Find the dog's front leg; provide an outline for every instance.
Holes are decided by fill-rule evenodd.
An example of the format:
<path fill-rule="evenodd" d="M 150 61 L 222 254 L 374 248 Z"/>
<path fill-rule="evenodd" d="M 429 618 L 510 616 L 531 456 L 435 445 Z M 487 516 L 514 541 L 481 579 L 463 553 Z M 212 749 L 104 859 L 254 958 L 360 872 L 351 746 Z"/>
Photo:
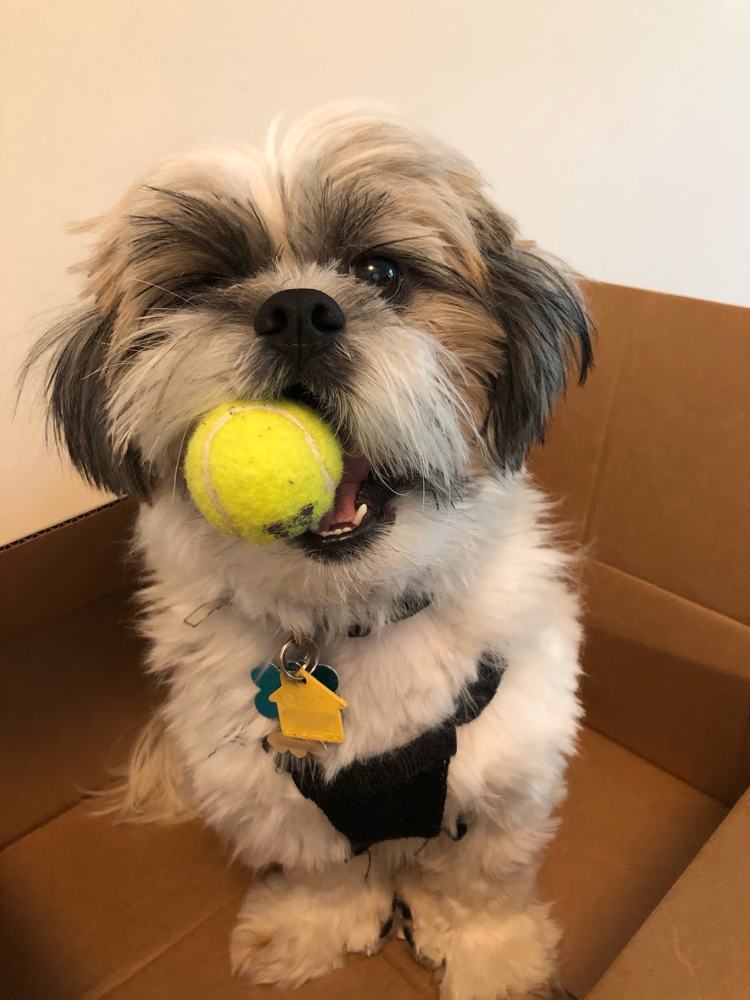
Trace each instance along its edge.
<path fill-rule="evenodd" d="M 374 953 L 382 943 L 392 910 L 393 886 L 374 861 L 365 855 L 344 863 L 313 872 L 294 869 L 281 873 L 274 872 L 256 881 L 244 899 L 232 937 L 231 954 L 233 969 L 244 974 L 254 983 L 270 983 L 290 988 L 342 966 L 347 952 Z"/>
<path fill-rule="evenodd" d="M 401 875 L 397 889 L 398 905 L 402 912 L 405 935 L 419 959 L 438 970 L 441 1000 L 543 1000 L 560 995 L 554 991 L 560 930 L 548 915 L 548 907 L 538 900 L 535 882 L 541 830 L 529 829 L 505 833 L 478 824 L 457 844 L 444 835 L 427 846 Z"/>

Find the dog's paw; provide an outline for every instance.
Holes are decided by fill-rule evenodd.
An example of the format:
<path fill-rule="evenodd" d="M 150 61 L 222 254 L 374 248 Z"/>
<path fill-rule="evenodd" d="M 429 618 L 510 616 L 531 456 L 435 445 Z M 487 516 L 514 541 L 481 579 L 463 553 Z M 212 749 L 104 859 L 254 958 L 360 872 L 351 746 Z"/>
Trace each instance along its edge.
<path fill-rule="evenodd" d="M 566 994 L 555 993 L 551 984 L 555 979 L 560 931 L 548 916 L 548 907 L 535 903 L 522 912 L 502 917 L 488 912 L 470 912 L 451 904 L 447 906 L 428 896 L 421 896 L 409 904 L 400 902 L 404 936 L 419 960 L 437 970 L 441 1000 L 549 1000 Z"/>
<path fill-rule="evenodd" d="M 342 966 L 347 951 L 372 954 L 382 946 L 388 934 L 387 928 L 392 906 L 390 893 L 373 881 L 312 877 L 308 880 L 288 880 L 282 875 L 274 874 L 251 888 L 242 906 L 232 936 L 230 952 L 233 970 L 246 976 L 255 984 L 274 984 L 286 988 L 293 988 L 310 979 L 318 977 Z"/>

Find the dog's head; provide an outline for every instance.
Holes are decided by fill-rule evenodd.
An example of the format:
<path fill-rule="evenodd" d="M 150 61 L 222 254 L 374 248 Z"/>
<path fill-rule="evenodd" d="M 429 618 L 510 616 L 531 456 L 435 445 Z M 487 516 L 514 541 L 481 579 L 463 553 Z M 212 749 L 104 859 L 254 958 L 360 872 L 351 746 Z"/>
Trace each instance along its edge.
<path fill-rule="evenodd" d="M 437 506 L 454 503 L 478 476 L 516 473 L 533 442 L 542 440 L 547 419 L 572 365 L 583 380 L 591 354 L 588 322 L 574 283 L 548 259 L 516 243 L 513 223 L 488 201 L 481 178 L 463 157 L 392 119 L 337 108 L 311 116 L 290 130 L 278 150 L 214 149 L 165 163 L 132 189 L 116 209 L 98 222 L 101 234 L 88 264 L 83 307 L 48 336 L 41 349 L 51 350 L 48 386 L 52 422 L 79 470 L 98 486 L 147 500 L 183 487 L 179 473 L 186 439 L 200 416 L 222 402 L 251 397 L 302 399 L 320 411 L 338 432 L 348 454 L 345 489 L 320 530 L 288 543 L 302 560 L 351 562 L 387 543 L 400 506 L 413 496 Z M 369 510 L 358 526 L 348 530 L 363 503 Z"/>

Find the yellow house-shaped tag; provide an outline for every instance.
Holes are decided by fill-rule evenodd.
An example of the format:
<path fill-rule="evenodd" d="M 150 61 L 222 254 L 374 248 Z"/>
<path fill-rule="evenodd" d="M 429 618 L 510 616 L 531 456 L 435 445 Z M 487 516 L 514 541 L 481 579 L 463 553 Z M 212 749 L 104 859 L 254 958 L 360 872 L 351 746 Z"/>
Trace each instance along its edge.
<path fill-rule="evenodd" d="M 297 675 L 300 680 L 290 678 L 282 671 L 280 675 L 281 686 L 269 696 L 269 701 L 277 704 L 281 729 L 285 736 L 340 744 L 345 740 L 341 712 L 349 704 L 302 668 Z"/>

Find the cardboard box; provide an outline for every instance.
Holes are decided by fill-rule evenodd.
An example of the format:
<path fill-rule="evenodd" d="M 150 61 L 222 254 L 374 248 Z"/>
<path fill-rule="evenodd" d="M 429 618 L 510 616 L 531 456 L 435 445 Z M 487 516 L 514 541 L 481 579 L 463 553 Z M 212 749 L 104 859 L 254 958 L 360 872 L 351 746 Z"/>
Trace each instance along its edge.
<path fill-rule="evenodd" d="M 569 766 L 570 793 L 540 880 L 565 928 L 562 971 L 565 985 L 580 1000 L 750 1000 L 750 799 L 740 797 L 750 782 L 750 488 L 748 378 L 750 367 L 750 310 L 594 283 L 587 288 L 599 330 L 598 367 L 584 391 L 570 390 L 543 449 L 532 456 L 531 470 L 559 501 L 570 538 L 583 546 L 589 622 L 582 691 L 588 714 L 579 756 Z M 142 649 L 131 628 L 132 611 L 111 553 L 119 548 L 131 511 L 116 506 L 57 530 L 57 535 L 0 550 L 0 575 L 28 581 L 13 590 L 0 683 L 0 799 L 1 997 L 5 1000 L 282 1000 L 407 1000 L 437 996 L 429 973 L 417 966 L 399 941 L 369 960 L 351 956 L 344 969 L 287 994 L 269 987 L 253 988 L 229 975 L 227 937 L 250 874 L 231 864 L 213 836 L 196 823 L 169 827 L 115 827 L 81 800 L 81 789 L 101 787 L 157 696 L 137 669 Z M 70 584 L 70 552 L 93 551 L 90 573 L 78 558 Z M 36 579 L 45 580 L 47 598 L 33 605 Z"/>

